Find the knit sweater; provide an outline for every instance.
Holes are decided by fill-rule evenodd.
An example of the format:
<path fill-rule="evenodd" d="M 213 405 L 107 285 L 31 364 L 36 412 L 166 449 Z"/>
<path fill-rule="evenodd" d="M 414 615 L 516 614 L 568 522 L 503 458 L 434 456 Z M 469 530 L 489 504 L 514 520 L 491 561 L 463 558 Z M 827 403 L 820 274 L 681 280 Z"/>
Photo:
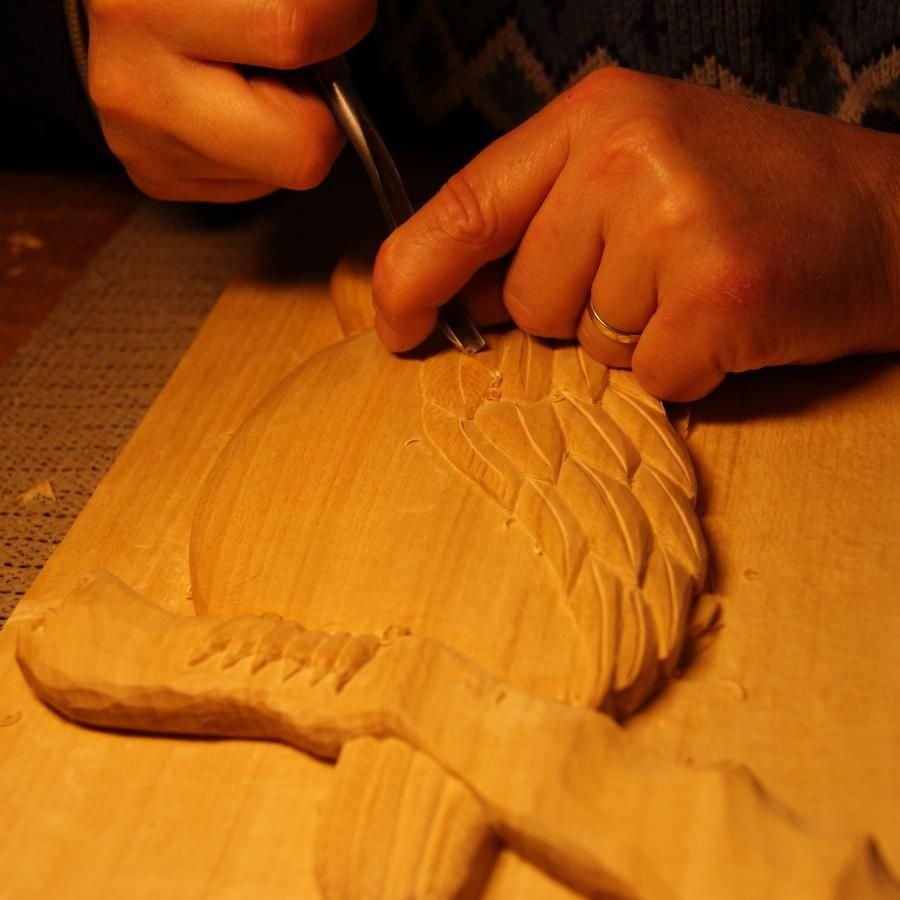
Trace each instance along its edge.
<path fill-rule="evenodd" d="M 378 27 L 361 53 L 360 63 L 379 75 L 371 101 L 385 107 L 382 97 L 394 97 L 391 126 L 399 131 L 425 127 L 450 135 L 480 130 L 486 135 L 501 133 L 530 116 L 560 91 L 601 66 L 616 65 L 690 81 L 887 130 L 900 130 L 900 3 L 887 0 L 557 0 L 381 0 Z"/>
<path fill-rule="evenodd" d="M 381 0 L 378 27 L 351 56 L 362 90 L 391 137 L 410 140 L 431 135 L 475 146 L 523 121 L 559 92 L 599 66 L 618 65 L 691 81 L 770 101 L 820 112 L 871 127 L 900 131 L 900 3 L 887 0 L 548 0 Z M 24 0 L 8 5 L 0 33 L 0 104 L 5 121 L 19 132 L 38 116 L 68 123 L 75 133 L 98 135 L 73 59 L 64 10 L 73 0 Z"/>
<path fill-rule="evenodd" d="M 19 166 L 26 165 L 58 165 L 87 160 L 89 154 L 99 155 L 104 145 L 90 108 L 80 75 L 66 14 L 67 4 L 71 13 L 76 6 L 64 0 L 10 0 L 0 15 L 0 164 Z"/>

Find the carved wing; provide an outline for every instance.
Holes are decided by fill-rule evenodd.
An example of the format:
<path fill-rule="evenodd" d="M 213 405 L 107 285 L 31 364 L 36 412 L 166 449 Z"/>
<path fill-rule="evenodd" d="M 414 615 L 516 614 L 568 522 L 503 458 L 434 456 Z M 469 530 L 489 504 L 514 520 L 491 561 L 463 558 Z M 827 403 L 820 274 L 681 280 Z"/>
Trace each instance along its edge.
<path fill-rule="evenodd" d="M 630 373 L 611 371 L 575 347 L 554 348 L 517 331 L 501 336 L 497 350 L 474 357 L 448 352 L 425 361 L 420 376 L 423 427 L 429 440 L 456 470 L 490 496 L 513 522 L 526 530 L 559 578 L 561 599 L 569 606 L 597 672 L 589 702 L 623 717 L 637 708 L 671 672 L 678 659 L 689 606 L 705 578 L 706 550 L 695 509 L 696 482 L 689 454 L 667 420 L 663 406 L 640 389 Z"/>

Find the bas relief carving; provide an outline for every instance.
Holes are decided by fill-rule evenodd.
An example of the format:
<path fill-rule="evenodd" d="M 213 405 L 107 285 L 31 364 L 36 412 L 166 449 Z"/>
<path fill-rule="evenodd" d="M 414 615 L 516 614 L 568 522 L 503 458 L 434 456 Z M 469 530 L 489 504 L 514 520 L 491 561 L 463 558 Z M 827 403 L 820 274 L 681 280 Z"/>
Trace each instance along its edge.
<path fill-rule="evenodd" d="M 897 896 L 871 844 L 821 835 L 784 812 L 745 771 L 696 769 L 635 757 L 613 719 L 629 715 L 664 687 L 678 663 L 690 607 L 705 578 L 706 550 L 694 507 L 696 486 L 690 458 L 659 403 L 642 392 L 628 373 L 609 371 L 573 347 L 552 347 L 514 331 L 495 337 L 488 352 L 470 358 L 449 350 L 422 361 L 388 356 L 367 333 L 313 357 L 256 410 L 230 444 L 210 478 L 191 536 L 191 568 L 197 618 L 173 617 L 107 576 L 97 576 L 20 639 L 20 661 L 31 685 L 48 704 L 78 722 L 126 729 L 272 739 L 336 760 L 332 797 L 320 816 L 315 871 L 325 897 L 476 895 L 505 845 L 578 892 L 624 896 L 779 896 L 840 897 Z M 688 833 L 717 847 L 706 866 L 687 865 L 677 843 Z"/>

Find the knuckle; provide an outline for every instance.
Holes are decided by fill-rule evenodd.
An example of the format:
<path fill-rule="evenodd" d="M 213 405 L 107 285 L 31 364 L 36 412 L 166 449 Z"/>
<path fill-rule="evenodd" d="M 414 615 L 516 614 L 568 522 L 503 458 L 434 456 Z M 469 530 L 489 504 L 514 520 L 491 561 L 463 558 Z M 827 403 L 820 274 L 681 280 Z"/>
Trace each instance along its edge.
<path fill-rule="evenodd" d="M 483 244 L 488 245 L 494 243 L 499 233 L 499 219 L 495 205 L 489 194 L 484 194 L 473 181 L 469 173 L 464 169 L 448 179 L 440 193 L 435 210 L 435 227 L 443 235 L 458 243 L 467 244 Z"/>
<path fill-rule="evenodd" d="M 773 338 L 770 329 L 759 326 L 778 314 L 779 269 L 772 254 L 743 236 L 737 234 L 717 239 L 713 247 L 698 260 L 698 267 L 692 270 L 697 277 L 687 276 L 694 283 L 684 294 L 703 338 L 703 346 L 721 372 L 756 368 L 771 361 L 772 353 L 779 350 L 778 344 L 782 337 Z M 786 332 L 782 339 L 790 340 L 790 334 Z"/>
<path fill-rule="evenodd" d="M 748 242 L 733 238 L 719 240 L 706 263 L 705 292 L 710 303 L 730 318 L 741 317 L 751 313 L 774 294 L 776 273 L 770 255 L 753 246 Z"/>
<path fill-rule="evenodd" d="M 598 179 L 609 178 L 610 173 L 623 176 L 633 175 L 639 169 L 652 172 L 662 166 L 664 171 L 680 145 L 671 110 L 657 82 L 662 80 L 643 74 L 611 66 L 596 71 L 572 88 L 568 122 L 573 135 L 589 148 L 588 177 Z"/>
<path fill-rule="evenodd" d="M 267 48 L 267 56 L 272 67 L 280 69 L 294 69 L 299 68 L 311 62 L 313 24 L 308 14 L 306 5 L 298 0 L 257 0 L 255 18 L 257 35 L 260 42 L 259 46 Z"/>
<path fill-rule="evenodd" d="M 571 88 L 569 92 L 570 98 L 577 102 L 593 103 L 601 99 L 612 99 L 618 102 L 624 95 L 639 90 L 648 83 L 648 77 L 641 73 L 615 65 L 607 65 L 592 71 Z"/>
<path fill-rule="evenodd" d="M 666 170 L 675 145 L 675 141 L 670 125 L 655 111 L 648 109 L 637 111 L 610 131 L 594 156 L 594 168 L 597 175 L 607 179 L 611 173 L 618 175 L 631 175 L 637 170 Z"/>
<path fill-rule="evenodd" d="M 136 89 L 132 81 L 104 58 L 93 52 L 89 58 L 88 85 L 89 94 L 92 102 L 99 111 L 109 114 L 126 113 L 133 110 L 140 105 L 142 92 Z"/>
<path fill-rule="evenodd" d="M 614 65 L 608 65 L 593 71 L 562 94 L 560 100 L 571 124 L 578 130 L 585 130 L 590 134 L 595 128 L 596 119 L 599 112 L 607 123 L 617 120 L 628 121 L 643 107 L 651 103 L 658 93 L 661 79 Z"/>
<path fill-rule="evenodd" d="M 713 223 L 721 219 L 721 213 L 726 207 L 716 186 L 699 177 L 680 174 L 664 178 L 663 184 L 657 186 L 653 198 L 646 201 L 641 213 L 644 229 L 648 236 L 660 244 L 688 233 L 710 232 Z"/>

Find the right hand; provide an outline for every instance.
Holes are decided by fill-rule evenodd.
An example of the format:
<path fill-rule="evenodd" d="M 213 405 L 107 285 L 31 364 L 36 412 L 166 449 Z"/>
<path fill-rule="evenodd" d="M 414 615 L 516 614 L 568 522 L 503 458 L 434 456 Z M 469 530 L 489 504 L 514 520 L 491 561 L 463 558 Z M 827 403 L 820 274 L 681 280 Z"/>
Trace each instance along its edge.
<path fill-rule="evenodd" d="M 523 330 L 542 337 L 579 341 L 590 355 L 609 366 L 630 367 L 645 390 L 663 400 L 694 401 L 714 389 L 727 373 L 778 365 L 819 363 L 854 353 L 900 351 L 900 138 L 822 116 L 731 95 L 700 85 L 609 67 L 586 77 L 524 123 L 489 146 L 384 242 L 372 273 L 377 331 L 388 348 L 399 353 L 417 345 L 433 330 L 439 306 L 459 291 L 477 324 L 511 318 Z M 598 326 L 595 315 L 640 339 L 623 343 Z"/>
<path fill-rule="evenodd" d="M 343 143 L 343 135 L 324 102 L 297 69 L 340 54 L 361 40 L 373 26 L 377 0 L 85 0 L 90 29 L 88 82 L 107 142 L 142 192 L 159 199 L 234 202 L 260 197 L 281 187 L 300 190 L 316 186 L 326 176 Z"/>

